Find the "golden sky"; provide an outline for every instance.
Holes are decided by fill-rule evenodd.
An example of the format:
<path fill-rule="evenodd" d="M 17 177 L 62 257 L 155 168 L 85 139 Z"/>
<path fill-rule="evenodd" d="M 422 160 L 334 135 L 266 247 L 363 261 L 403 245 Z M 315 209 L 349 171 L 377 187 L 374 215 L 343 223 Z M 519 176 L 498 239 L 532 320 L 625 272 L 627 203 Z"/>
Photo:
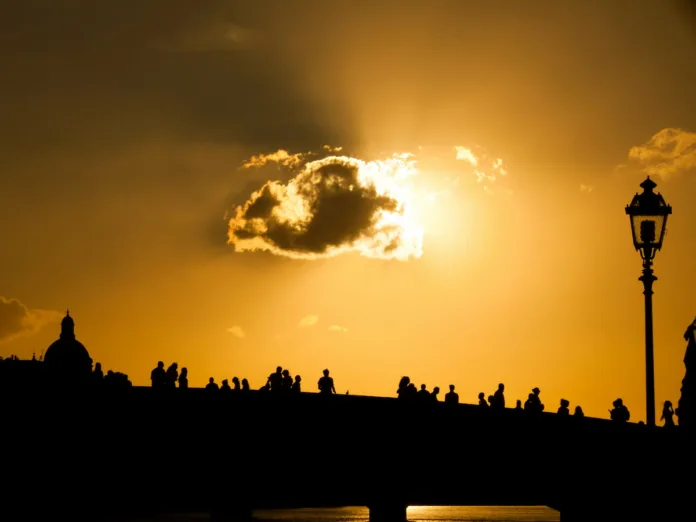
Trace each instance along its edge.
<path fill-rule="evenodd" d="M 0 61 L 3 71 L 0 137 L 0 239 L 0 355 L 38 356 L 58 335 L 60 317 L 70 307 L 78 336 L 95 360 L 144 386 L 158 359 L 188 367 L 192 386 L 202 386 L 209 378 L 247 377 L 255 389 L 278 364 L 302 375 L 305 390 L 312 392 L 323 368 L 330 368 L 339 393 L 394 396 L 400 376 L 443 389 L 453 382 L 464 403 L 504 382 L 509 404 L 538 386 L 547 409 L 555 411 L 561 398 L 582 406 L 586 414 L 605 417 L 613 399 L 622 397 L 637 421 L 645 416 L 643 300 L 639 256 L 634 249 L 624 208 L 649 173 L 672 208 L 664 249 L 656 257 L 654 286 L 656 401 L 677 400 L 683 374 L 684 330 L 696 314 L 693 272 L 696 174 L 696 29 L 678 1 L 515 2 L 415 1 L 254 2 L 161 0 L 84 2 L 26 0 L 4 8 L 0 20 Z"/>

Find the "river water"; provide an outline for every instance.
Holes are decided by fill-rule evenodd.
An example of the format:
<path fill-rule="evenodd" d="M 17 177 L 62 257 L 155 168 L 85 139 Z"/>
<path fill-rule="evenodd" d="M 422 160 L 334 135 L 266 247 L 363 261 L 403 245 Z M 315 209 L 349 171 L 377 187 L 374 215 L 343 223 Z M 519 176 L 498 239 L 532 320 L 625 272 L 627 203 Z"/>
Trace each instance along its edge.
<path fill-rule="evenodd" d="M 484 506 L 468 507 L 444 506 L 415 506 L 408 508 L 407 517 L 410 522 L 560 522 L 560 516 L 558 512 L 544 506 L 536 507 Z M 254 511 L 254 518 L 261 522 L 367 522 L 369 518 L 368 509 L 363 507 L 346 507 L 342 508 L 318 509 L 274 510 Z M 198 515 L 173 516 L 164 516 L 140 522 L 203 522 L 210 519 L 207 514 Z"/>

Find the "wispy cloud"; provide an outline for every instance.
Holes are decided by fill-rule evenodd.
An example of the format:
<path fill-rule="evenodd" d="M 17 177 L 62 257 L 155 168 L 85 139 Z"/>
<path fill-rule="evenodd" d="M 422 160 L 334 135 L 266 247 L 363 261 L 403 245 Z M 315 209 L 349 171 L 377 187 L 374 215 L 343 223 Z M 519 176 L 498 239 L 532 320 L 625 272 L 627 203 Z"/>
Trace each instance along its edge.
<path fill-rule="evenodd" d="M 247 335 L 240 325 L 235 325 L 231 327 L 226 330 L 233 335 L 238 338 L 243 338 Z"/>
<path fill-rule="evenodd" d="M 471 167 L 478 183 L 483 184 L 483 190 L 490 194 L 493 194 L 492 184 L 502 177 L 507 176 L 508 170 L 504 163 L 503 159 L 498 157 L 491 157 L 487 152 L 474 153 L 472 149 L 462 146 L 454 146 L 456 160 L 464 162 Z M 509 194 L 512 192 L 508 190 L 504 193 Z"/>
<path fill-rule="evenodd" d="M 328 331 L 340 333 L 344 333 L 348 332 L 348 328 L 338 325 L 332 325 L 328 327 Z"/>
<path fill-rule="evenodd" d="M 594 189 L 595 188 L 591 185 L 581 184 L 580 187 L 580 191 L 584 193 L 589 193 L 593 191 Z"/>
<path fill-rule="evenodd" d="M 659 176 L 663 179 L 667 179 L 675 174 L 696 169 L 696 132 L 689 132 L 679 128 L 665 128 L 655 134 L 644 144 L 632 147 L 628 152 L 629 159 L 636 161 L 640 164 L 643 172 L 648 175 Z"/>
<path fill-rule="evenodd" d="M 18 338 L 34 334 L 48 324 L 60 321 L 62 314 L 56 311 L 39 309 L 31 309 L 16 299 L 0 296 L 0 343 L 6 343 Z"/>
<path fill-rule="evenodd" d="M 307 315 L 300 320 L 298 324 L 298 327 L 304 328 L 313 326 L 317 324 L 320 318 L 316 315 Z"/>
<path fill-rule="evenodd" d="M 267 154 L 262 154 L 253 156 L 247 161 L 243 165 L 244 168 L 256 168 L 265 166 L 270 162 L 276 163 L 288 167 L 292 167 L 300 165 L 306 155 L 305 153 L 290 154 L 287 150 L 280 149 L 275 152 Z"/>
<path fill-rule="evenodd" d="M 331 153 L 337 153 L 342 151 L 344 147 L 340 146 L 323 145 L 323 149 Z"/>

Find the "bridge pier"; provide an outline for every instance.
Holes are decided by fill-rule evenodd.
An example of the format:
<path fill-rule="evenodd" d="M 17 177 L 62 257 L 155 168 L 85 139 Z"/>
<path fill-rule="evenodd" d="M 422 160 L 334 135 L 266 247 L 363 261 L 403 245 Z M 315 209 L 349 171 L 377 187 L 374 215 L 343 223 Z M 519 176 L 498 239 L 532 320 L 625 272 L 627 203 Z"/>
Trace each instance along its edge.
<path fill-rule="evenodd" d="M 367 506 L 369 510 L 369 522 L 407 522 L 407 506 L 405 503 L 397 502 L 382 502 L 380 503 L 372 504 Z"/>

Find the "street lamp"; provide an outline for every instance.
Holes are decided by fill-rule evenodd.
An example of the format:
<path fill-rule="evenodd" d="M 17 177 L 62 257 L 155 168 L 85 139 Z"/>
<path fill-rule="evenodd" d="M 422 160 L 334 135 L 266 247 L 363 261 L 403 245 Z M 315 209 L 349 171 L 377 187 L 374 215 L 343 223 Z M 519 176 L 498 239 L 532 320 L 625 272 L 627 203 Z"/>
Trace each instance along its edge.
<path fill-rule="evenodd" d="M 661 194 L 653 191 L 657 184 L 648 177 L 640 185 L 643 189 L 642 193 L 634 196 L 631 202 L 625 209 L 630 218 L 634 246 L 640 253 L 643 263 L 642 275 L 639 279 L 644 284 L 645 308 L 646 387 L 647 425 L 655 426 L 654 358 L 653 351 L 652 286 L 657 279 L 653 274 L 652 265 L 656 252 L 661 249 L 666 230 L 667 217 L 673 212 L 671 206 L 667 205 Z"/>

